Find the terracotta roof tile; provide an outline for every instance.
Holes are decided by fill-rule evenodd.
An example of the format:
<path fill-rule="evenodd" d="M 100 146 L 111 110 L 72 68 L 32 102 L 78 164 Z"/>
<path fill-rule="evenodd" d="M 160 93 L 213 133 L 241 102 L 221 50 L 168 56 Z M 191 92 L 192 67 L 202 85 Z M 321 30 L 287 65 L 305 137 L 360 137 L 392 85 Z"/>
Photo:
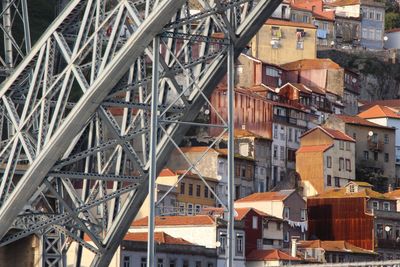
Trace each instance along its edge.
<path fill-rule="evenodd" d="M 347 193 L 346 188 L 344 187 L 342 188 L 329 190 L 310 198 L 367 198 L 382 199 L 387 200 L 390 199 L 383 194 L 375 191 L 369 188 L 364 189 L 360 191 L 351 193 Z"/>
<path fill-rule="evenodd" d="M 291 7 L 295 7 L 304 9 L 308 11 L 311 11 L 314 17 L 318 19 L 334 21 L 335 17 L 335 15 L 334 11 L 329 11 L 323 10 L 324 1 L 320 0 L 295 0 L 290 3 Z"/>
<path fill-rule="evenodd" d="M 361 117 L 357 116 L 352 116 L 339 114 L 337 115 L 332 115 L 346 123 L 351 124 L 366 126 L 370 127 L 381 128 L 392 129 L 392 128 L 380 125 L 369 121 Z"/>
<path fill-rule="evenodd" d="M 273 19 L 268 19 L 266 22 L 266 24 L 271 25 L 285 26 L 300 27 L 305 28 L 316 29 L 316 26 L 312 25 L 312 24 L 296 22 L 283 20 Z"/>
<path fill-rule="evenodd" d="M 335 1 L 331 3 L 329 3 L 329 5 L 336 6 L 345 6 L 356 5 L 360 4 L 360 0 L 339 0 Z"/>
<path fill-rule="evenodd" d="M 239 199 L 234 202 L 239 203 L 248 202 L 267 201 L 282 201 L 287 198 L 290 194 L 292 192 L 294 192 L 294 190 L 284 190 L 287 191 L 292 191 L 288 194 L 285 194 L 286 192 L 285 193 L 281 191 L 275 192 L 268 192 L 254 193 L 250 195 L 243 198 Z"/>
<path fill-rule="evenodd" d="M 185 240 L 181 238 L 176 238 L 171 236 L 164 232 L 156 232 L 155 231 L 154 236 L 155 241 L 159 244 L 163 244 L 182 245 L 195 245 Z M 146 232 L 142 232 L 144 233 L 127 233 L 124 238 L 125 241 L 147 242 L 148 238 L 148 233 Z"/>
<path fill-rule="evenodd" d="M 307 146 L 302 146 L 295 152 L 298 153 L 305 153 L 320 152 L 324 152 L 333 146 L 334 145 L 328 144 L 327 145 L 323 145 Z"/>
<path fill-rule="evenodd" d="M 389 107 L 380 105 L 376 105 L 358 114 L 359 117 L 366 118 L 384 118 L 382 117 L 391 118 L 400 119 L 400 116 L 397 111 Z"/>
<path fill-rule="evenodd" d="M 265 217 L 266 217 L 277 220 L 281 221 L 283 219 L 278 218 L 263 212 L 258 210 L 254 208 L 249 207 L 245 207 L 243 208 L 235 208 L 235 210 L 237 214 L 237 216 L 235 216 L 235 220 L 241 220 L 252 210 L 257 214 L 260 216 Z"/>
<path fill-rule="evenodd" d="M 208 148 L 207 146 L 193 146 L 189 147 L 180 147 L 180 148 L 184 153 L 189 152 L 206 152 Z M 208 153 L 219 153 L 216 151 L 212 148 L 211 147 L 208 151 Z"/>
<path fill-rule="evenodd" d="M 396 109 L 400 109 L 400 99 L 390 99 L 386 100 L 380 100 L 370 101 L 359 100 L 359 102 L 363 104 L 360 108 L 361 111 L 363 111 L 370 108 L 371 107 L 376 105 L 380 105 Z"/>
<path fill-rule="evenodd" d="M 211 216 L 203 215 L 198 215 L 194 216 L 158 216 L 156 217 L 155 222 L 156 226 L 167 226 L 188 225 L 211 225 L 215 224 L 214 220 Z M 148 217 L 146 217 L 135 221 L 130 225 L 134 226 L 147 226 L 148 222 Z"/>
<path fill-rule="evenodd" d="M 334 252 L 356 253 L 359 254 L 377 254 L 373 252 L 356 246 L 352 244 L 342 240 L 334 241 L 309 240 L 307 241 L 298 241 L 298 248 L 321 248 L 325 250 L 325 251 Z"/>
<path fill-rule="evenodd" d="M 342 67 L 330 59 L 327 59 L 319 58 L 317 59 L 304 59 L 288 63 L 281 65 L 281 67 L 289 71 L 300 70 L 324 69 L 339 69 Z"/>
<path fill-rule="evenodd" d="M 166 176 L 176 176 L 176 173 L 171 170 L 172 169 L 166 168 L 164 169 L 160 172 L 159 176 L 165 177 Z"/>
<path fill-rule="evenodd" d="M 385 193 L 385 196 L 392 199 L 399 199 L 400 197 L 400 189 L 396 189 L 398 190 L 394 190 L 390 192 Z"/>
<path fill-rule="evenodd" d="M 303 137 L 308 134 L 318 129 L 322 131 L 333 139 L 346 141 L 355 142 L 355 140 L 346 134 L 338 130 L 333 129 L 325 127 L 318 126 L 314 128 L 309 130 L 302 135 L 301 137 Z"/>
<path fill-rule="evenodd" d="M 271 261 L 275 260 L 292 261 L 301 261 L 301 259 L 296 257 L 292 257 L 292 256 L 280 250 L 276 249 L 271 249 L 273 250 L 254 250 L 249 253 L 246 257 L 247 262 L 248 261 Z"/>

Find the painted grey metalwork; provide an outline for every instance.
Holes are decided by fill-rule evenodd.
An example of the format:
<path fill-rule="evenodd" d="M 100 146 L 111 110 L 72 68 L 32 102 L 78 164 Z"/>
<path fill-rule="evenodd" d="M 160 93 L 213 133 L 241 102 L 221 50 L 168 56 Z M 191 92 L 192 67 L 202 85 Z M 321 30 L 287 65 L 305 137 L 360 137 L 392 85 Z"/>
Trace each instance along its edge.
<path fill-rule="evenodd" d="M 280 0 L 173 0 L 121 0 L 117 1 L 95 0 L 71 0 L 6 81 L 0 86 L 0 122 L 4 120 L 0 142 L 0 245 L 5 245 L 32 234 L 50 233 L 59 237 L 46 241 L 59 244 L 56 255 L 74 255 L 72 262 L 78 267 L 82 259 L 82 250 L 87 249 L 95 254 L 91 266 L 107 266 L 148 193 L 150 167 L 152 163 L 150 144 L 151 118 L 155 110 L 151 108 L 152 88 L 157 83 L 157 116 L 162 127 L 157 131 L 155 175 L 163 167 L 168 156 L 191 126 L 198 124 L 195 120 L 213 90 L 226 73 L 228 52 L 237 57 L 268 17 L 279 4 Z M 160 37 L 159 53 L 155 57 L 152 40 Z M 150 71 L 152 65 L 159 68 L 159 78 L 154 78 Z M 66 265 L 63 259 L 56 262 L 54 266 Z"/>

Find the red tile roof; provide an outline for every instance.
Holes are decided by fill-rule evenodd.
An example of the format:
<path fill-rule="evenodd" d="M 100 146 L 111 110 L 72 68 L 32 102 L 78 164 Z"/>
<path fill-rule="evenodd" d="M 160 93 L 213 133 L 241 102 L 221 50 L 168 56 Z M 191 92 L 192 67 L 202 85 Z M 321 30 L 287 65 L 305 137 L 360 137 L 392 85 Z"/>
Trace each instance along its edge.
<path fill-rule="evenodd" d="M 157 226 L 168 226 L 189 225 L 195 225 L 199 226 L 210 225 L 214 225 L 215 223 L 214 219 L 210 216 L 206 215 L 197 215 L 195 216 L 157 216 L 155 220 L 156 227 Z M 141 219 L 137 220 L 132 223 L 132 226 L 147 226 L 148 224 L 148 217 L 146 217 Z"/>
<path fill-rule="evenodd" d="M 328 190 L 322 193 L 312 197 L 310 198 L 317 198 L 315 199 L 322 198 L 370 198 L 377 199 L 390 200 L 390 198 L 386 197 L 384 194 L 377 192 L 369 188 L 367 188 L 360 190 L 361 191 L 351 193 L 347 191 L 346 187 L 343 187 L 343 188 Z"/>
<path fill-rule="evenodd" d="M 335 17 L 335 15 L 334 11 L 329 11 L 323 10 L 324 1 L 320 0 L 292 0 L 290 4 L 292 8 L 293 7 L 301 8 L 312 12 L 313 16 L 318 19 L 334 21 Z"/>
<path fill-rule="evenodd" d="M 301 137 L 303 137 L 308 134 L 316 130 L 320 130 L 322 131 L 333 139 L 346 141 L 355 142 L 355 140 L 346 134 L 338 130 L 333 129 L 319 126 L 309 130 L 302 135 Z"/>
<path fill-rule="evenodd" d="M 234 202 L 238 203 L 248 202 L 267 201 L 282 201 L 287 198 L 290 194 L 284 194 L 280 191 L 276 192 L 268 192 L 254 193 L 250 195 L 243 198 L 239 199 Z"/>
<path fill-rule="evenodd" d="M 181 238 L 176 238 L 171 236 L 164 232 L 156 232 L 155 231 L 154 236 L 155 241 L 159 244 L 163 244 L 184 245 L 194 245 L 191 243 Z M 148 238 L 148 233 L 146 232 L 142 232 L 144 233 L 127 233 L 124 238 L 125 241 L 147 242 Z"/>
<path fill-rule="evenodd" d="M 286 261 L 301 261 L 301 259 L 296 257 L 292 257 L 292 256 L 280 250 L 276 249 L 271 249 L 273 250 L 254 250 L 249 253 L 246 257 L 247 262 L 248 261 L 273 261 L 277 260 Z"/>
<path fill-rule="evenodd" d="M 282 221 L 281 220 L 283 219 L 278 218 L 263 212 L 258 210 L 254 208 L 249 207 L 246 207 L 242 208 L 235 208 L 235 210 L 237 214 L 237 216 L 235 216 L 235 220 L 241 220 L 252 210 L 257 214 L 260 216 L 265 217 L 267 217 L 273 219 Z"/>
<path fill-rule="evenodd" d="M 334 241 L 308 240 L 310 241 L 298 241 L 298 248 L 321 248 L 325 250 L 325 251 L 334 252 L 356 253 L 359 254 L 375 254 L 374 252 L 358 247 L 347 242 L 342 240 Z"/>
<path fill-rule="evenodd" d="M 305 153 L 320 152 L 324 152 L 333 146 L 334 145 L 328 144 L 327 145 L 323 145 L 307 146 L 302 146 L 295 152 L 298 153 Z"/>
<path fill-rule="evenodd" d="M 208 153 L 213 153 L 211 152 L 218 153 L 217 151 L 212 148 L 209 149 L 209 151 L 207 146 L 192 146 L 190 147 L 180 147 L 180 148 L 184 153 L 189 152 L 206 152 L 208 150 L 207 154 Z"/>
<path fill-rule="evenodd" d="M 345 123 L 359 125 L 371 127 L 380 128 L 392 129 L 392 128 L 380 125 L 369 121 L 363 118 L 358 116 L 353 116 L 345 115 L 339 114 L 341 115 L 333 115 L 336 117 L 341 120 Z"/>
<path fill-rule="evenodd" d="M 385 193 L 385 196 L 389 198 L 396 199 L 400 199 L 400 189 L 396 189 L 398 190 L 394 190 L 390 192 Z"/>
<path fill-rule="evenodd" d="M 356 5 L 360 4 L 360 0 L 339 0 L 335 1 L 331 3 L 329 3 L 329 5 L 336 6 L 345 6 Z"/>
<path fill-rule="evenodd" d="M 400 119 L 400 116 L 395 109 L 386 106 L 378 105 L 374 105 L 374 106 L 358 114 L 359 117 L 366 118 L 391 118 Z"/>
<path fill-rule="evenodd" d="M 327 59 L 320 58 L 316 59 L 304 59 L 288 63 L 281 65 L 281 67 L 289 71 L 299 70 L 303 70 L 324 69 L 341 69 L 340 65 L 339 65 L 330 59 Z"/>
<path fill-rule="evenodd" d="M 363 111 L 375 105 L 380 105 L 396 109 L 400 109 L 400 99 L 389 99 L 387 100 L 381 100 L 369 101 L 359 100 L 359 104 L 360 102 L 362 105 L 360 108 L 361 111 Z"/>
<path fill-rule="evenodd" d="M 285 26 L 298 27 L 314 29 L 316 29 L 316 26 L 312 25 L 312 24 L 296 22 L 283 20 L 273 19 L 268 19 L 266 22 L 266 24 L 271 25 Z"/>
<path fill-rule="evenodd" d="M 172 169 L 166 168 L 164 169 L 160 172 L 159 176 L 163 177 L 168 176 L 176 176 L 176 173 L 171 170 Z"/>

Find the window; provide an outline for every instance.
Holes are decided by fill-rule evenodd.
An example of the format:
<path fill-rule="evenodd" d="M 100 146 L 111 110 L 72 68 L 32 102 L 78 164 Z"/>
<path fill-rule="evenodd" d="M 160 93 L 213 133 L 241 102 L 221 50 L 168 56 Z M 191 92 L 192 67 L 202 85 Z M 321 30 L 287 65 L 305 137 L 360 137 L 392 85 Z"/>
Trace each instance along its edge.
<path fill-rule="evenodd" d="M 176 261 L 175 259 L 171 259 L 169 262 L 169 267 L 176 267 L 177 266 Z"/>
<path fill-rule="evenodd" d="M 200 261 L 196 261 L 195 263 L 195 267 L 202 267 L 202 262 Z"/>
<path fill-rule="evenodd" d="M 331 156 L 327 156 L 327 168 L 331 168 L 332 166 L 332 160 Z"/>
<path fill-rule="evenodd" d="M 199 197 L 201 196 L 201 185 L 196 185 L 196 196 Z"/>
<path fill-rule="evenodd" d="M 241 177 L 246 177 L 246 166 L 245 165 L 241 165 Z"/>
<path fill-rule="evenodd" d="M 351 163 L 350 159 L 346 159 L 346 171 L 352 172 L 351 171 Z"/>
<path fill-rule="evenodd" d="M 377 201 L 373 201 L 372 204 L 372 208 L 375 210 L 379 210 L 379 202 Z"/>
<path fill-rule="evenodd" d="M 193 204 L 189 203 L 187 205 L 187 209 L 188 211 L 187 210 L 188 215 L 193 215 Z"/>
<path fill-rule="evenodd" d="M 344 170 L 344 158 L 340 157 L 339 160 L 339 171 Z"/>
<path fill-rule="evenodd" d="M 388 211 L 390 211 L 390 203 L 388 202 L 384 202 L 383 205 L 383 210 Z"/>
<path fill-rule="evenodd" d="M 385 162 L 389 162 L 389 155 L 390 154 L 386 153 L 385 152 L 384 157 Z"/>
<path fill-rule="evenodd" d="M 278 151 L 278 146 L 276 145 L 274 145 L 273 152 L 273 157 L 274 159 L 278 159 L 278 153 L 277 155 Z"/>
<path fill-rule="evenodd" d="M 147 265 L 147 258 L 146 257 L 142 257 L 140 263 L 141 261 L 141 263 L 140 267 L 146 267 Z"/>
<path fill-rule="evenodd" d="M 327 186 L 332 186 L 332 179 L 331 175 L 327 175 Z"/>
<path fill-rule="evenodd" d="M 278 137 L 278 126 L 276 125 L 274 125 L 274 138 L 277 139 Z"/>
<path fill-rule="evenodd" d="M 349 151 L 350 151 L 350 142 L 346 142 L 346 150 Z"/>
<path fill-rule="evenodd" d="M 374 10 L 370 10 L 369 13 L 369 19 L 373 20 L 374 18 Z"/>
<path fill-rule="evenodd" d="M 225 254 L 226 242 L 226 237 L 225 235 L 221 233 L 220 236 L 219 240 L 220 242 L 220 249 L 219 247 L 220 254 Z"/>
<path fill-rule="evenodd" d="M 333 178 L 335 179 L 335 187 L 340 187 L 340 178 L 338 177 Z"/>
<path fill-rule="evenodd" d="M 193 184 L 189 184 L 189 188 L 188 193 L 191 197 L 193 194 Z"/>
<path fill-rule="evenodd" d="M 187 260 L 183 260 L 183 262 L 182 267 L 189 267 L 189 261 Z"/>
<path fill-rule="evenodd" d="M 354 131 L 353 135 L 353 139 L 357 140 L 356 139 L 356 133 Z"/>
<path fill-rule="evenodd" d="M 384 137 L 384 143 L 387 144 L 389 143 L 389 138 L 388 134 L 385 134 Z"/>
<path fill-rule="evenodd" d="M 281 223 L 279 222 L 277 222 L 276 225 L 277 230 L 281 230 Z"/>
<path fill-rule="evenodd" d="M 340 140 L 339 144 L 339 148 L 340 150 L 344 150 L 344 141 Z"/>
<path fill-rule="evenodd" d="M 211 191 L 210 193 L 210 198 L 213 199 L 214 199 L 214 195 Z M 213 187 L 211 187 L 212 191 L 215 192 L 215 188 Z"/>
<path fill-rule="evenodd" d="M 377 237 L 380 239 L 384 238 L 383 237 L 383 231 L 384 229 L 383 224 L 377 224 L 377 231 L 376 229 Z"/>
<path fill-rule="evenodd" d="M 378 29 L 376 29 L 375 34 L 375 40 L 382 40 L 382 31 Z"/>
<path fill-rule="evenodd" d="M 303 15 L 302 20 L 303 23 L 309 23 L 309 17 L 305 15 Z"/>
<path fill-rule="evenodd" d="M 289 242 L 290 238 L 290 234 L 287 230 L 287 232 L 285 232 L 284 238 L 284 242 Z"/>
<path fill-rule="evenodd" d="M 362 31 L 362 38 L 367 39 L 368 37 L 368 30 L 365 28 L 363 28 Z"/>
<path fill-rule="evenodd" d="M 185 194 L 185 183 L 182 182 L 180 185 L 180 194 Z"/>
<path fill-rule="evenodd" d="M 258 229 L 258 217 L 257 216 L 253 216 L 252 219 L 252 228 L 254 229 Z"/>
<path fill-rule="evenodd" d="M 374 160 L 377 161 L 378 159 L 378 152 L 375 151 L 374 154 Z"/>
<path fill-rule="evenodd" d="M 243 236 L 237 236 L 236 239 L 236 255 L 243 255 Z"/>
<path fill-rule="evenodd" d="M 201 205 L 197 204 L 195 206 L 195 214 L 199 214 L 201 211 Z"/>
<path fill-rule="evenodd" d="M 207 267 L 214 267 L 214 264 L 213 263 L 209 263 L 208 262 Z"/>
<path fill-rule="evenodd" d="M 283 218 L 285 219 L 289 219 L 290 215 L 290 208 L 288 207 L 284 207 L 283 214 Z"/>
<path fill-rule="evenodd" d="M 164 260 L 159 258 L 157 261 L 157 267 L 164 267 Z"/>
<path fill-rule="evenodd" d="M 364 160 L 368 160 L 369 158 L 369 152 L 368 151 L 364 151 L 363 156 L 364 154 Z"/>
<path fill-rule="evenodd" d="M 209 194 L 209 190 L 207 186 L 205 186 L 204 191 L 204 197 L 207 198 L 208 198 Z"/>
<path fill-rule="evenodd" d="M 293 129 L 291 128 L 289 128 L 288 137 L 288 141 L 292 142 L 290 141 L 292 141 L 292 136 L 293 132 L 292 134 Z"/>
<path fill-rule="evenodd" d="M 268 76 L 275 77 L 279 77 L 279 73 L 277 69 L 269 68 L 267 66 L 266 71 L 266 75 Z M 277 125 L 275 125 L 274 128 L 274 133 L 276 133 L 276 136 L 274 135 L 275 138 L 277 138 Z"/>
<path fill-rule="evenodd" d="M 284 152 L 285 154 L 284 147 L 285 146 L 280 146 L 280 160 L 284 161 L 285 159 Z"/>
<path fill-rule="evenodd" d="M 373 29 L 369 29 L 369 34 L 368 39 L 373 40 L 375 39 L 375 30 Z"/>
<path fill-rule="evenodd" d="M 305 209 L 301 209 L 301 221 L 306 221 L 307 219 L 307 210 Z"/>
<path fill-rule="evenodd" d="M 185 210 L 186 204 L 184 203 L 179 203 L 179 214 L 181 215 L 185 215 Z"/>
<path fill-rule="evenodd" d="M 302 41 L 297 41 L 296 45 L 296 49 L 301 50 L 305 49 L 304 48 L 304 42 Z"/>
<path fill-rule="evenodd" d="M 262 242 L 264 246 L 265 245 L 273 245 L 274 242 L 273 241 L 275 240 L 271 239 L 263 238 Z"/>
<path fill-rule="evenodd" d="M 130 267 L 130 257 L 128 256 L 124 256 L 123 259 L 123 267 Z"/>
<path fill-rule="evenodd" d="M 376 12 L 376 20 L 378 21 L 382 21 L 382 13 L 380 12 Z"/>
<path fill-rule="evenodd" d="M 295 12 L 294 14 L 293 12 L 291 15 L 291 21 L 297 21 L 296 18 L 297 20 L 296 16 Z"/>
<path fill-rule="evenodd" d="M 279 27 L 273 26 L 271 29 L 271 33 L 272 39 L 280 39 L 282 37 L 282 33 Z"/>

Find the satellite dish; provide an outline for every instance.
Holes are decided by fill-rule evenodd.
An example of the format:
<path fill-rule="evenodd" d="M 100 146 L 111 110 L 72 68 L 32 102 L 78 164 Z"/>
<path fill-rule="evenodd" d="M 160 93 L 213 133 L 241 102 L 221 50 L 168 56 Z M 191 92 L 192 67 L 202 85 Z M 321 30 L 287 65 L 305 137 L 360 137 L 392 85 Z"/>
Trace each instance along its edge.
<path fill-rule="evenodd" d="M 368 136 L 372 137 L 374 135 L 373 131 L 369 131 L 368 134 Z"/>
<path fill-rule="evenodd" d="M 391 228 L 390 226 L 385 226 L 385 231 L 388 232 L 392 229 Z"/>
<path fill-rule="evenodd" d="M 356 77 L 355 79 L 354 77 L 352 80 L 353 83 L 356 83 L 357 81 Z"/>
<path fill-rule="evenodd" d="M 217 248 L 221 247 L 221 242 L 220 241 L 216 241 L 216 246 Z"/>
<path fill-rule="evenodd" d="M 216 177 L 218 181 L 222 180 L 222 176 L 221 175 L 217 175 L 217 177 Z"/>

